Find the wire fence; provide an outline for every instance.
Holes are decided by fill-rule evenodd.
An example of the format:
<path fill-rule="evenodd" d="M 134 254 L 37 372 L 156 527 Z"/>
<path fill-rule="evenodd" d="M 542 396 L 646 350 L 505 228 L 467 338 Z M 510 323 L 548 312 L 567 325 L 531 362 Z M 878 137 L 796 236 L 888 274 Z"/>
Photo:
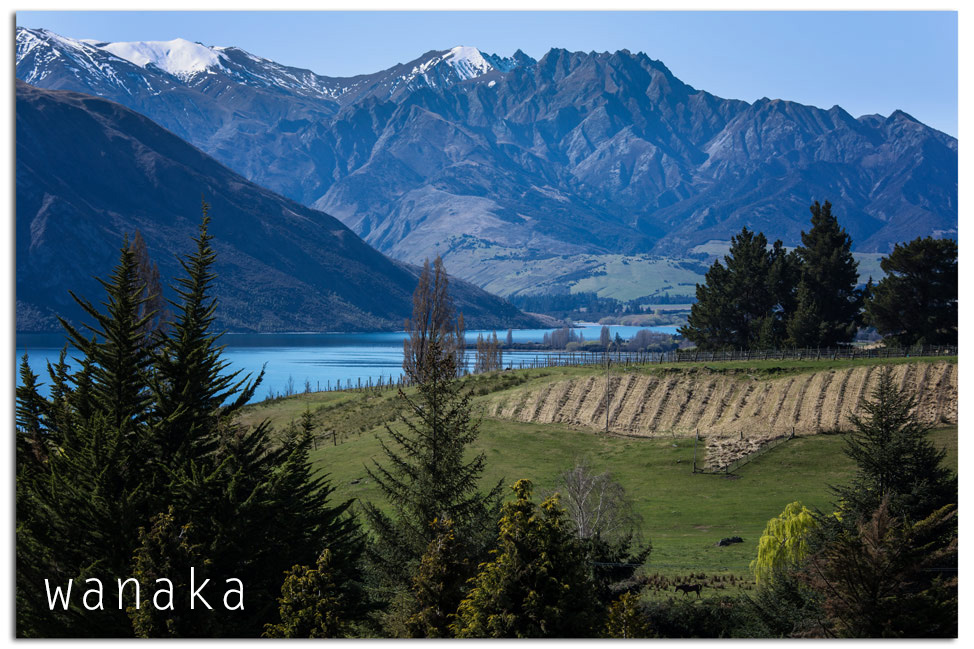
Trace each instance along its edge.
<path fill-rule="evenodd" d="M 780 436 L 770 439 L 754 451 L 743 455 L 732 461 L 718 466 L 709 465 L 705 462 L 698 468 L 695 456 L 693 466 L 693 473 L 725 475 L 733 475 L 736 470 L 760 457 L 766 453 L 796 438 L 794 428 L 790 434 Z M 698 432 L 695 444 L 700 440 Z"/>
<path fill-rule="evenodd" d="M 502 366 L 505 370 L 535 369 L 559 367 L 612 366 L 613 368 L 655 364 L 772 361 L 806 361 L 909 358 L 916 357 L 957 356 L 958 346 L 935 346 L 925 345 L 909 347 L 881 347 L 867 348 L 851 346 L 832 348 L 790 348 L 759 350 L 742 349 L 709 351 L 696 349 L 681 349 L 662 352 L 617 350 L 592 352 L 588 351 L 542 352 L 533 353 L 521 351 L 509 352 Z M 319 383 L 314 391 L 305 383 L 305 392 L 374 391 L 396 390 L 410 385 L 406 376 L 393 376 L 361 379 Z M 291 385 L 280 392 L 269 394 L 270 399 L 290 396 L 300 393 Z"/>

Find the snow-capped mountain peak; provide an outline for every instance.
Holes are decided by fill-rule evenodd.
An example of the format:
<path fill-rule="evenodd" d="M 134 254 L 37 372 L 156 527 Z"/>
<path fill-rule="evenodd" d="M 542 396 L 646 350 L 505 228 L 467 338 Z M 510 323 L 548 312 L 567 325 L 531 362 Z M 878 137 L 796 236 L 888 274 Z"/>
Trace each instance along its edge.
<path fill-rule="evenodd" d="M 179 38 L 168 41 L 152 41 L 120 42 L 100 44 L 100 48 L 144 68 L 150 64 L 177 77 L 184 78 L 220 65 L 221 54 L 206 46 Z"/>
<path fill-rule="evenodd" d="M 514 67 L 514 62 L 509 59 L 502 59 L 494 55 L 486 55 L 477 48 L 464 46 L 459 46 L 451 49 L 443 59 L 444 62 L 454 68 L 459 76 L 464 80 L 480 76 L 493 70 L 504 72 L 508 71 Z"/>
<path fill-rule="evenodd" d="M 434 68 L 441 64 L 449 66 L 462 81 L 481 76 L 492 71 L 507 72 L 517 66 L 517 62 L 513 59 L 485 53 L 474 47 L 464 46 L 457 46 L 430 59 L 414 67 L 411 72 L 412 77 L 424 77 Z"/>

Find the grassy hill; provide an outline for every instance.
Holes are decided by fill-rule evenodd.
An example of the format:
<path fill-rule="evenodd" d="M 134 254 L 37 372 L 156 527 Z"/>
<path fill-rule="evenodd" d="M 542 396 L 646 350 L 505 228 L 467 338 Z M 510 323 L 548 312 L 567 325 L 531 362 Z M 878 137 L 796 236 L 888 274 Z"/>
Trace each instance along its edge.
<path fill-rule="evenodd" d="M 576 458 L 586 457 L 596 471 L 609 470 L 633 498 L 642 522 L 641 533 L 654 547 L 648 571 L 674 576 L 691 572 L 746 577 L 759 537 L 767 521 L 794 500 L 828 511 L 831 505 L 829 486 L 849 480 L 854 466 L 843 454 L 843 434 L 811 435 L 788 441 L 738 469 L 733 475 L 693 474 L 694 437 L 678 436 L 641 437 L 599 433 L 563 423 L 540 424 L 484 417 L 474 453 L 483 450 L 488 458 L 485 485 L 501 481 L 508 486 L 521 477 L 534 480 L 538 492 L 555 488 L 560 473 L 572 467 Z M 379 439 L 385 435 L 384 425 L 395 420 L 398 402 L 393 391 L 376 392 L 314 393 L 250 406 L 241 418 L 248 424 L 267 418 L 279 427 L 296 420 L 307 407 L 318 414 L 321 424 L 313 461 L 319 470 L 328 474 L 340 497 L 382 503 L 376 486 L 368 477 L 364 467 L 380 457 Z M 590 368 L 552 368 L 470 377 L 475 407 L 482 410 L 504 393 L 596 372 Z M 869 361 L 808 362 L 749 364 L 749 372 L 765 376 L 800 375 L 816 370 L 858 368 Z M 947 463 L 957 470 L 957 425 L 938 427 L 931 436 L 935 443 L 948 449 Z M 718 548 L 716 542 L 727 536 L 742 536 L 744 543 Z M 711 371 L 738 372 L 740 363 L 711 364 Z M 689 371 L 679 367 L 640 367 L 644 372 Z"/>

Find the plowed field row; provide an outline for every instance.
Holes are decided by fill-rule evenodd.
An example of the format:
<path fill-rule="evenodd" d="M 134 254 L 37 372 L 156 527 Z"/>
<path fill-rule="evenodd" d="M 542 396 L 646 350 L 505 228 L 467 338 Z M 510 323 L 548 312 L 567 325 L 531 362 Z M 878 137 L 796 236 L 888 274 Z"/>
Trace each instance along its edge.
<path fill-rule="evenodd" d="M 764 379 L 706 372 L 678 374 L 663 378 L 635 373 L 612 376 L 608 383 L 608 400 L 605 377 L 587 377 L 556 382 L 539 389 L 514 390 L 498 394 L 489 405 L 487 415 L 500 418 L 539 423 L 565 423 L 599 430 L 604 428 L 607 404 L 609 409 L 609 427 L 612 432 L 634 435 L 693 435 L 696 429 L 704 436 L 758 436 L 765 438 L 788 433 L 811 434 L 825 430 L 843 430 L 849 428 L 849 416 L 860 412 L 859 401 L 870 394 L 880 376 L 877 365 L 774 379 Z M 918 397 L 918 413 L 922 421 L 933 424 L 957 422 L 957 364 L 950 362 L 893 365 L 894 379 L 898 385 L 914 390 Z"/>

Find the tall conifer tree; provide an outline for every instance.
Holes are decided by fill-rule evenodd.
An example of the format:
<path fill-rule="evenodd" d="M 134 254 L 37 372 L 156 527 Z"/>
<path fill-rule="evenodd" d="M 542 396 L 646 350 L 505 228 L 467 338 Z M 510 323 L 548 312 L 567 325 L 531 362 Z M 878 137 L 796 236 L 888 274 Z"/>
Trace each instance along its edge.
<path fill-rule="evenodd" d="M 852 240 L 833 215 L 828 200 L 821 206 L 817 200 L 810 208 L 812 215 L 810 231 L 801 233 L 802 245 L 795 250 L 801 262 L 801 274 L 798 287 L 796 310 L 788 325 L 789 342 L 796 347 L 831 347 L 851 341 L 856 335 L 863 299 L 862 291 L 858 290 L 858 265 L 851 253 Z"/>
<path fill-rule="evenodd" d="M 128 572 L 138 529 L 161 495 L 146 487 L 150 460 L 147 413 L 152 399 L 148 386 L 151 369 L 151 349 L 145 345 L 140 330 L 146 319 L 139 314 L 144 301 L 144 287 L 138 278 L 134 255 L 126 239 L 122 246 L 119 261 L 108 280 L 99 280 L 106 291 L 105 312 L 99 311 L 88 301 L 71 294 L 94 321 L 84 326 L 93 334 L 86 338 L 77 328 L 62 320 L 70 339 L 83 355 L 80 369 L 72 378 L 73 394 L 64 381 L 63 360 L 53 372 L 55 402 L 48 402 L 43 410 L 59 414 L 48 422 L 58 427 L 48 431 L 42 477 L 19 484 L 18 537 L 18 594 L 27 610 L 23 619 L 33 621 L 25 633 L 57 637 L 61 635 L 124 636 L 131 632 L 125 613 L 112 606 L 98 611 L 85 611 L 76 601 L 67 611 L 51 612 L 39 587 L 47 579 L 62 586 L 74 579 L 76 587 L 85 588 L 86 578 L 97 578 L 108 584 Z"/>
<path fill-rule="evenodd" d="M 942 345 L 956 345 L 958 340 L 958 286 L 957 243 L 949 239 L 918 238 L 908 243 L 896 245 L 889 255 L 881 259 L 881 266 L 886 275 L 875 287 L 866 305 L 867 320 L 890 342 L 907 346 L 917 344 Z"/>
<path fill-rule="evenodd" d="M 450 519 L 473 564 L 484 556 L 493 533 L 499 502 L 500 483 L 486 493 L 480 491 L 479 481 L 486 465 L 483 452 L 468 460 L 464 454 L 478 436 L 478 427 L 471 414 L 470 394 L 457 379 L 458 326 L 447 288 L 447 278 L 441 260 L 437 259 L 433 271 L 426 265 L 414 295 L 414 309 L 409 338 L 406 342 L 404 367 L 415 392 L 400 389 L 399 396 L 405 411 L 400 428 L 386 427 L 389 440 L 380 442 L 387 462 L 374 461 L 366 471 L 377 484 L 392 510 L 389 515 L 370 503 L 365 505 L 365 514 L 375 539 L 369 551 L 370 564 L 381 587 L 402 597 L 407 593 L 420 560 L 435 536 L 433 520 Z"/>
<path fill-rule="evenodd" d="M 774 252 L 769 252 L 767 240 L 763 233 L 756 233 L 745 228 L 731 239 L 731 246 L 723 264 L 716 260 L 705 276 L 705 283 L 696 287 L 697 302 L 692 306 L 687 324 L 679 332 L 702 349 L 755 348 L 763 343 L 774 342 L 775 334 L 774 322 L 787 299 L 787 285 L 786 260 L 780 241 L 775 243 Z"/>
<path fill-rule="evenodd" d="M 177 278 L 175 290 L 180 299 L 172 304 L 175 315 L 155 357 L 156 374 L 154 384 L 154 435 L 158 462 L 164 465 L 177 465 L 190 460 L 199 461 L 215 448 L 217 441 L 217 426 L 221 417 L 226 418 L 249 400 L 262 379 L 263 372 L 251 383 L 248 376 L 240 377 L 240 372 L 225 372 L 229 362 L 221 359 L 222 346 L 218 344 L 219 334 L 212 331 L 217 304 L 211 293 L 216 276 L 212 268 L 216 255 L 211 243 L 213 237 L 208 232 L 210 221 L 208 207 L 204 202 L 202 219 L 195 242 L 197 250 L 186 258 L 179 260 L 186 277 Z"/>
<path fill-rule="evenodd" d="M 276 598 L 287 567 L 312 563 L 324 547 L 331 548 L 350 599 L 350 621 L 366 614 L 358 569 L 363 540 L 346 502 L 331 505 L 332 489 L 323 476 L 312 477 L 307 434 L 275 447 L 266 422 L 251 429 L 236 425 L 229 416 L 252 395 L 256 386 L 227 373 L 211 328 L 216 304 L 211 295 L 214 257 L 204 215 L 195 253 L 182 262 L 187 277 L 179 281 L 177 318 L 163 335 L 147 341 L 142 328 L 151 314 L 143 309 L 145 286 L 139 282 L 133 250 L 126 240 L 111 279 L 102 282 L 108 295 L 103 312 L 78 299 L 93 320 L 90 339 L 63 323 L 80 354 L 78 370 L 70 374 L 64 356 L 48 370 L 52 380 L 51 399 L 40 405 L 34 376 L 26 366 L 25 387 L 19 392 L 18 461 L 35 463 L 37 471 L 18 471 L 17 567 L 18 635 L 105 637 L 130 635 L 257 636 L 276 613 Z M 109 599 L 116 578 L 138 573 L 140 579 L 192 560 L 199 574 L 240 579 L 246 587 L 246 610 L 190 609 L 187 598 L 177 598 L 176 627 L 157 616 L 129 616 Z M 76 595 L 67 611 L 50 610 L 43 587 L 45 579 L 62 588 L 72 579 L 76 594 L 89 578 L 99 578 L 106 586 L 105 610 L 85 611 Z M 192 547 L 169 538 L 177 530 L 193 530 Z M 26 452 L 39 435 L 42 453 Z M 142 583 L 143 592 L 155 584 Z"/>

